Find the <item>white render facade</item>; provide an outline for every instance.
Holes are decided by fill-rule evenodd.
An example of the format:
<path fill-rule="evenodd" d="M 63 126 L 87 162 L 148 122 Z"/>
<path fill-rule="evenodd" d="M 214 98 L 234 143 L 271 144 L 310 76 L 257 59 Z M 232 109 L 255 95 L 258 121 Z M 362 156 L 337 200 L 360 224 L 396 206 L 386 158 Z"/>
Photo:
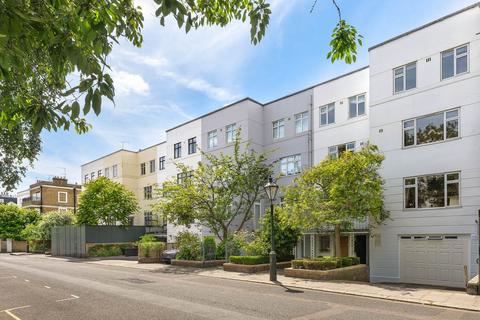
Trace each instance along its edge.
<path fill-rule="evenodd" d="M 480 203 L 480 105 L 480 4 L 477 4 L 370 48 L 370 65 L 265 104 L 246 98 L 168 130 L 165 141 L 136 153 L 122 150 L 82 165 L 82 180 L 107 167 L 117 166 L 115 179 L 135 192 L 141 204 L 141 210 L 134 218 L 134 225 L 151 224 L 151 199 L 145 196 L 145 188 L 178 176 L 175 161 L 194 167 L 202 158 L 200 150 L 213 153 L 230 152 L 235 129 L 241 128 L 242 141 L 249 141 L 253 150 L 270 152 L 268 162 L 275 162 L 275 174 L 284 173 L 277 183 L 287 185 L 303 170 L 331 155 L 335 156 L 346 150 L 357 150 L 369 141 L 378 146 L 386 158 L 380 172 L 385 181 L 385 204 L 391 218 L 375 230 L 368 230 L 366 223 L 356 223 L 354 229 L 342 234 L 342 254 L 362 256 L 370 266 L 371 282 L 406 282 L 461 287 L 464 283 L 464 265 L 471 276 L 475 273 L 478 243 L 475 220 Z M 333 240 L 329 231 L 306 231 L 295 252 L 297 256 L 332 255 Z M 244 227 L 249 230 L 258 229 L 258 220 L 268 203 L 260 201 L 254 208 L 254 220 Z M 178 227 L 167 225 L 167 242 L 174 242 Z M 207 234 L 208 230 L 198 225 L 197 232 Z M 152 172 L 150 161 L 155 162 Z"/>

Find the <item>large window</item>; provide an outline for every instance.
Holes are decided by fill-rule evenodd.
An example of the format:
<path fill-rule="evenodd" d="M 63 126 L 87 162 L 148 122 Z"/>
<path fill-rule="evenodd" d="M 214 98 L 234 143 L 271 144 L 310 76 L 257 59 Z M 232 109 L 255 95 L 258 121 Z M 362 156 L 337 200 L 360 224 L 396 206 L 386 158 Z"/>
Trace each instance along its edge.
<path fill-rule="evenodd" d="M 186 181 L 185 180 L 192 177 L 192 171 L 188 171 L 190 172 L 182 172 L 177 174 L 177 184 L 182 184 Z"/>
<path fill-rule="evenodd" d="M 174 159 L 180 158 L 181 156 L 181 142 L 179 142 L 174 144 Z"/>
<path fill-rule="evenodd" d="M 301 133 L 306 131 L 309 130 L 309 114 L 307 110 L 306 112 L 300 113 L 295 115 L 295 127 L 296 133 Z"/>
<path fill-rule="evenodd" d="M 448 207 L 460 205 L 460 172 L 452 172 L 450 173 L 436 174 L 414 177 L 409 177 L 404 179 L 404 205 L 405 209 L 429 208 Z"/>
<path fill-rule="evenodd" d="M 301 161 L 301 154 L 296 154 L 298 155 L 294 155 L 286 157 L 280 159 L 280 170 L 282 174 L 287 176 L 290 175 L 294 175 L 300 173 L 302 164 Z"/>
<path fill-rule="evenodd" d="M 109 173 L 110 171 L 108 167 L 104 169 L 105 175 L 105 177 L 109 178 L 110 177 Z"/>
<path fill-rule="evenodd" d="M 151 160 L 149 162 L 149 169 L 150 173 L 156 172 L 155 171 L 156 164 L 155 159 Z"/>
<path fill-rule="evenodd" d="M 32 194 L 32 201 L 41 201 L 41 192 L 36 192 Z"/>
<path fill-rule="evenodd" d="M 112 175 L 113 177 L 117 177 L 118 173 L 118 169 L 117 165 L 113 165 L 112 170 Z"/>
<path fill-rule="evenodd" d="M 58 202 L 61 203 L 67 203 L 68 201 L 68 197 L 67 192 L 58 192 Z"/>
<path fill-rule="evenodd" d="M 164 170 L 165 168 L 165 156 L 161 156 L 163 157 L 159 157 L 159 170 Z"/>
<path fill-rule="evenodd" d="M 218 141 L 217 130 L 213 130 L 209 132 L 208 132 L 207 136 L 208 146 L 209 149 L 216 147 L 217 147 L 218 143 Z"/>
<path fill-rule="evenodd" d="M 331 103 L 327 105 L 320 108 L 320 124 L 321 126 L 333 123 L 335 122 L 335 103 Z"/>
<path fill-rule="evenodd" d="M 416 62 L 414 62 L 404 66 L 394 69 L 394 92 L 397 93 L 416 88 Z"/>
<path fill-rule="evenodd" d="M 152 199 L 152 186 L 147 186 L 145 187 L 144 188 L 144 199 L 148 200 L 151 199 Z"/>
<path fill-rule="evenodd" d="M 273 124 L 273 138 L 276 139 L 283 138 L 285 135 L 285 124 L 284 119 L 279 119 L 281 120 L 274 121 Z"/>
<path fill-rule="evenodd" d="M 144 225 L 147 226 L 152 226 L 153 224 L 153 216 L 152 212 L 148 211 L 149 212 L 144 212 Z"/>
<path fill-rule="evenodd" d="M 197 146 L 196 137 L 195 137 L 188 139 L 188 154 L 192 154 L 196 153 L 197 149 Z"/>
<path fill-rule="evenodd" d="M 146 173 L 146 163 L 141 163 L 140 166 L 140 175 L 145 175 Z"/>
<path fill-rule="evenodd" d="M 226 126 L 226 141 L 227 143 L 231 143 L 234 141 L 236 132 L 236 124 L 231 124 Z"/>
<path fill-rule="evenodd" d="M 451 139 L 459 137 L 459 108 L 447 111 L 433 114 L 413 119 L 403 121 L 403 146 L 406 147 L 424 144 Z"/>
<path fill-rule="evenodd" d="M 349 117 L 352 118 L 366 114 L 365 113 L 365 94 L 355 96 L 349 98 Z"/>
<path fill-rule="evenodd" d="M 329 147 L 328 150 L 328 154 L 331 158 L 335 159 L 337 158 L 343 153 L 347 151 L 355 152 L 355 142 L 351 142 L 349 143 L 343 144 Z"/>
<path fill-rule="evenodd" d="M 450 49 L 445 51 L 441 53 L 441 68 L 442 80 L 445 79 L 450 78 L 456 75 L 468 72 L 469 56 L 469 48 L 468 44 L 465 44 L 456 48 Z"/>

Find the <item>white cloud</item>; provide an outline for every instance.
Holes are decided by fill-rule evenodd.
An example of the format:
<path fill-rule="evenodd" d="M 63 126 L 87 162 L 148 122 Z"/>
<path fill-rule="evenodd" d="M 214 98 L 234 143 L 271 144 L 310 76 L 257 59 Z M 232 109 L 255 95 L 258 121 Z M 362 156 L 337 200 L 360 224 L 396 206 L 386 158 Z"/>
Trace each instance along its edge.
<path fill-rule="evenodd" d="M 144 95 L 148 94 L 150 89 L 149 84 L 143 79 L 141 75 L 135 74 L 120 70 L 121 71 L 113 70 L 112 77 L 114 81 L 114 85 L 117 93 L 127 95 L 131 93 L 139 94 Z"/>

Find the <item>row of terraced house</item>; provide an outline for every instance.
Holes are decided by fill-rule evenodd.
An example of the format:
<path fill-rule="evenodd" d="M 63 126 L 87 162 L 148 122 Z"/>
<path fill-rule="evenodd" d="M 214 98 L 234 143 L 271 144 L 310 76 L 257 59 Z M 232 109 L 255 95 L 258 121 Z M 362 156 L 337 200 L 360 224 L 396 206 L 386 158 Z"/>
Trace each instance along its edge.
<path fill-rule="evenodd" d="M 120 150 L 82 165 L 82 180 L 86 182 L 103 175 L 125 185 L 137 195 L 142 209 L 131 219 L 134 225 L 159 223 L 151 211 L 153 186 L 173 177 L 181 178 L 174 163 L 179 162 L 193 167 L 204 158 L 199 149 L 208 153 L 231 152 L 235 131 L 241 128 L 241 140 L 250 142 L 253 149 L 260 152 L 268 151 L 268 161 L 276 161 L 276 174 L 283 173 L 278 183 L 286 186 L 305 169 L 320 162 L 329 155 L 335 156 L 346 150 L 356 151 L 368 142 L 375 144 L 385 156 L 381 174 L 385 182 L 384 191 L 385 205 L 391 218 L 382 226 L 369 231 L 367 223 L 357 223 L 351 231 L 342 234 L 342 255 L 359 255 L 370 267 L 370 277 L 373 282 L 402 282 L 464 287 L 465 265 L 471 277 L 475 271 L 479 241 L 475 221 L 480 201 L 480 2 L 370 48 L 368 66 L 269 102 L 263 103 L 246 98 L 167 130 L 165 141 L 137 152 Z M 329 230 L 319 230 L 305 232 L 295 249 L 296 256 L 315 256 L 332 254 L 333 240 Z M 255 229 L 268 204 L 262 200 L 254 206 L 254 218 L 245 228 Z M 167 242 L 174 242 L 178 227 L 168 224 L 166 230 Z"/>

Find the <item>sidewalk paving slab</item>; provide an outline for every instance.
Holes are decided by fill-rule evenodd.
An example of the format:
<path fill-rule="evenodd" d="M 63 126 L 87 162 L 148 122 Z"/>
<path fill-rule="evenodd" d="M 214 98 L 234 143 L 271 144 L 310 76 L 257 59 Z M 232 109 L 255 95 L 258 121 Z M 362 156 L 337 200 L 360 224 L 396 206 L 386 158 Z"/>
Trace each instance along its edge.
<path fill-rule="evenodd" d="M 88 263 L 106 266 L 124 267 L 164 273 L 191 273 L 198 276 L 218 278 L 241 281 L 245 281 L 273 285 L 281 284 L 282 286 L 359 296 L 384 299 L 395 301 L 412 303 L 480 312 L 480 296 L 467 295 L 465 291 L 450 289 L 418 286 L 414 285 L 394 284 L 380 284 L 339 281 L 332 281 L 312 280 L 293 278 L 283 276 L 281 270 L 278 275 L 278 283 L 271 283 L 268 272 L 253 274 L 247 274 L 232 272 L 227 272 L 220 268 L 198 269 L 192 268 L 178 267 L 162 264 L 139 264 L 134 260 L 110 259 L 78 259 Z"/>

